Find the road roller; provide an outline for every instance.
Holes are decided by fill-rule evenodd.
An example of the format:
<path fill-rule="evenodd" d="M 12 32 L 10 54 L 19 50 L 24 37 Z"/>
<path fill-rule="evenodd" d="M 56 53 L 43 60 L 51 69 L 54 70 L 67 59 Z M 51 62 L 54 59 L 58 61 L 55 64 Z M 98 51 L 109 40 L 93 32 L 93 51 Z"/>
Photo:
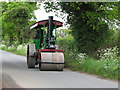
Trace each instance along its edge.
<path fill-rule="evenodd" d="M 36 34 L 34 38 L 34 44 L 29 44 L 27 47 L 27 64 L 28 68 L 34 68 L 36 67 L 34 66 L 39 64 L 39 70 L 44 71 L 54 70 L 57 71 L 63 71 L 64 67 L 64 59 L 65 51 L 58 48 L 57 44 L 56 46 L 57 32 L 57 28 L 61 27 L 62 25 L 63 27 L 63 23 L 59 21 L 55 20 L 53 20 L 53 16 L 49 16 L 49 19 L 45 20 L 42 20 L 37 22 L 30 26 L 30 29 L 34 29 L 36 30 Z"/>

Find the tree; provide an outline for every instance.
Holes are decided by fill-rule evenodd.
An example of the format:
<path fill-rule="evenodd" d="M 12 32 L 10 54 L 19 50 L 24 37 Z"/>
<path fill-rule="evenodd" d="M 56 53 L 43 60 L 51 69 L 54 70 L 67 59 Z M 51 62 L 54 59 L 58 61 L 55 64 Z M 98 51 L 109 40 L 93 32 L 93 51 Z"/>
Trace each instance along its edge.
<path fill-rule="evenodd" d="M 67 23 L 70 24 L 70 29 L 71 27 L 72 32 L 71 32 L 74 37 L 75 41 L 76 41 L 76 45 L 78 48 L 78 52 L 82 52 L 90 54 L 95 52 L 96 50 L 102 46 L 104 46 L 108 40 L 111 36 L 114 31 L 113 32 L 114 27 L 114 23 L 118 23 L 115 21 L 118 20 L 120 17 L 118 15 L 118 2 L 59 2 L 55 3 L 51 2 L 45 2 L 46 6 L 45 7 L 47 11 L 52 11 L 53 9 L 59 10 L 57 9 L 62 10 L 60 11 L 68 14 L 67 19 Z M 55 6 L 59 6 L 62 8 L 60 9 Z"/>
<path fill-rule="evenodd" d="M 64 37 L 69 35 L 70 34 L 70 30 L 68 29 L 59 29 L 58 31 L 57 29 L 57 33 L 58 37 Z"/>
<path fill-rule="evenodd" d="M 37 4 L 36 6 L 36 2 L 8 2 L 10 3 L 5 2 L 1 2 L 2 6 L 2 18 L 1 16 L 2 20 L 2 33 L 3 39 L 7 42 L 9 42 L 9 46 L 10 45 L 14 44 L 15 41 L 18 41 L 18 44 L 22 44 L 22 43 L 27 40 L 24 39 L 28 39 L 23 35 L 27 35 L 25 33 L 26 29 L 28 31 L 28 30 L 30 31 L 28 27 L 29 27 L 30 22 L 34 22 L 36 19 L 36 18 L 34 14 L 34 10 L 38 9 Z M 30 32 L 28 32 L 27 33 L 28 35 L 26 36 L 30 35 L 28 33 Z M 33 21 L 30 20 L 33 19 Z"/>

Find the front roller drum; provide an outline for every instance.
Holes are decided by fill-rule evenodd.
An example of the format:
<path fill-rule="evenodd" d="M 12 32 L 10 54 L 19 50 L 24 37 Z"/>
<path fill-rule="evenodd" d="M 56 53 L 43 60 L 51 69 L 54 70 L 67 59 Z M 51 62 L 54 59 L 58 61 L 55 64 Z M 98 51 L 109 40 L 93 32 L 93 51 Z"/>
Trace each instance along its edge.
<path fill-rule="evenodd" d="M 41 52 L 41 63 L 39 65 L 39 69 L 42 70 L 48 70 L 49 71 L 50 70 L 63 71 L 64 67 L 64 54 L 60 52 L 54 52 L 56 53 L 48 52 Z"/>

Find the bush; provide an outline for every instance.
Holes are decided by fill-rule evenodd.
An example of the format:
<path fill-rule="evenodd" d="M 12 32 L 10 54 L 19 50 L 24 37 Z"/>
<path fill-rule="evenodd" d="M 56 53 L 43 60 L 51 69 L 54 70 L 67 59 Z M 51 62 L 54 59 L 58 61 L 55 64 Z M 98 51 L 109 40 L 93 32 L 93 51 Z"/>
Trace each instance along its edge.
<path fill-rule="evenodd" d="M 0 47 L 1 50 L 10 51 L 8 52 L 13 52 L 13 53 L 25 56 L 27 56 L 27 45 L 26 44 L 20 45 L 19 44 L 16 48 L 14 45 L 7 47 L 7 46 L 2 44 Z"/>
<path fill-rule="evenodd" d="M 17 54 L 26 56 L 27 54 L 27 45 L 23 44 L 24 45 L 18 45 L 18 46 L 15 52 Z"/>
<path fill-rule="evenodd" d="M 77 59 L 77 63 L 79 63 L 79 64 L 85 61 L 87 57 L 86 53 L 79 53 L 77 56 L 76 61 Z"/>
<path fill-rule="evenodd" d="M 69 62 L 75 61 L 73 60 L 77 57 L 76 53 L 77 55 L 77 49 L 74 44 L 75 43 L 74 38 L 70 35 L 63 37 L 58 37 L 57 40 L 57 45 L 58 45 L 61 47 L 59 48 L 65 50 L 65 63 L 66 61 L 65 67 L 69 67 Z"/>
<path fill-rule="evenodd" d="M 102 59 L 110 60 L 114 60 L 118 58 L 117 55 L 118 57 L 119 49 L 116 47 L 118 46 L 116 46 L 112 48 L 108 48 L 99 50 L 98 51 L 100 54 L 97 55 Z"/>
<path fill-rule="evenodd" d="M 119 56 L 118 58 L 119 48 L 118 50 L 117 46 L 116 46 L 112 48 L 110 48 L 99 50 L 100 55 L 98 56 L 102 59 L 100 60 L 104 60 L 105 61 L 104 66 L 105 73 L 106 72 L 107 72 L 109 76 L 110 74 L 110 77 L 114 77 L 113 76 L 117 77 L 118 76 L 118 72 L 120 68 L 119 67 Z"/>
<path fill-rule="evenodd" d="M 70 34 L 69 36 L 63 37 L 58 37 L 57 40 L 57 46 L 58 44 L 61 48 L 62 49 L 66 50 L 64 51 L 69 51 L 75 49 L 74 43 L 74 39 Z"/>
<path fill-rule="evenodd" d="M 16 51 L 16 47 L 15 49 L 14 45 L 10 46 L 7 48 L 7 51 L 13 52 Z"/>
<path fill-rule="evenodd" d="M 1 44 L 0 47 L 1 50 L 6 50 L 7 49 L 6 45 Z"/>
<path fill-rule="evenodd" d="M 92 58 L 90 58 L 86 56 L 86 60 L 84 56 L 84 60 L 81 61 L 81 59 L 82 59 L 84 54 L 82 55 L 81 53 L 80 56 L 81 58 L 78 58 L 77 62 L 78 61 L 80 60 L 81 62 L 76 64 L 77 66 L 75 67 L 78 67 L 78 71 L 79 70 L 90 73 L 98 74 L 105 77 L 117 79 L 119 78 L 118 75 L 118 73 L 120 69 L 118 59 L 120 58 L 116 55 L 118 55 L 118 51 L 119 51 L 117 47 L 112 47 L 114 48 L 110 48 L 99 50 L 99 53 L 101 54 L 98 54 L 100 58 L 101 59 L 97 60 Z"/>

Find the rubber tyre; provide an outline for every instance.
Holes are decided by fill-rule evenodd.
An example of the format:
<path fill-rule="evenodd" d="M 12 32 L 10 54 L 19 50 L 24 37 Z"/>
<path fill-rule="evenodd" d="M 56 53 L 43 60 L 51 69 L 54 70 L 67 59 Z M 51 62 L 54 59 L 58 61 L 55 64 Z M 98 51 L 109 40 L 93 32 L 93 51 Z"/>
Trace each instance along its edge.
<path fill-rule="evenodd" d="M 35 56 L 31 56 L 31 54 L 34 54 L 35 50 L 35 45 L 33 44 L 29 44 L 27 48 L 27 64 L 28 68 L 35 68 L 36 58 Z"/>

